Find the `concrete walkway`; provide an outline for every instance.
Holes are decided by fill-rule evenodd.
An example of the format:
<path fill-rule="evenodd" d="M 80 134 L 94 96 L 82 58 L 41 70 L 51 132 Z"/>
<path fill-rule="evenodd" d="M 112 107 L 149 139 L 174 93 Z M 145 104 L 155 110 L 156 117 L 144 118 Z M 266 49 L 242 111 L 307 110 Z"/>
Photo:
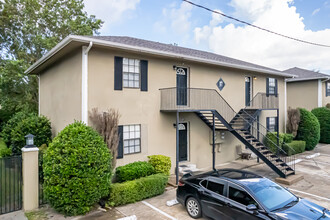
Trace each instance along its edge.
<path fill-rule="evenodd" d="M 21 210 L 19 211 L 13 212 L 2 215 L 0 215 L 0 219 L 3 220 L 27 220 L 27 218 L 24 213 L 25 212 Z"/>

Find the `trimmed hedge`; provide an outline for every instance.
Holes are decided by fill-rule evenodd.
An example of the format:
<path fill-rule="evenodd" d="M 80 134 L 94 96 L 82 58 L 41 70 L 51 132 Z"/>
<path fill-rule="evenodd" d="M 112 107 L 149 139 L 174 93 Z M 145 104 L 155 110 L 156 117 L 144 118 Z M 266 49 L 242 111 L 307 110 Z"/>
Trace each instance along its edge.
<path fill-rule="evenodd" d="M 149 163 L 155 168 L 155 172 L 158 173 L 162 173 L 166 175 L 170 175 L 171 163 L 170 157 L 169 157 L 162 155 L 150 155 L 152 156 L 148 156 L 149 159 Z"/>
<path fill-rule="evenodd" d="M 8 157 L 11 156 L 12 152 L 11 149 L 6 147 L 7 148 L 0 148 L 0 158 L 4 157 Z"/>
<path fill-rule="evenodd" d="M 319 122 L 320 126 L 320 142 L 330 144 L 330 109 L 325 107 L 321 107 L 323 108 L 316 108 L 311 111 L 317 118 Z"/>
<path fill-rule="evenodd" d="M 48 145 L 51 140 L 52 133 L 51 132 L 51 124 L 48 118 L 44 116 L 38 116 L 37 114 L 31 113 L 19 112 L 12 117 L 5 125 L 2 132 L 3 139 L 8 147 L 11 148 L 13 154 L 21 154 L 21 148 L 25 147 L 26 141 L 25 136 L 30 133 L 35 136 L 34 140 L 34 144 L 39 147 L 43 144 Z"/>
<path fill-rule="evenodd" d="M 95 130 L 81 122 L 76 122 L 67 126 L 57 135 L 44 153 L 43 162 L 44 186 L 44 191 L 47 201 L 58 211 L 67 215 L 78 215 L 87 213 L 90 209 L 92 205 L 99 201 L 100 199 L 109 195 L 109 186 L 111 183 L 111 172 L 112 174 L 111 161 L 112 157 L 103 139 Z"/>
<path fill-rule="evenodd" d="M 265 139 L 264 140 L 265 145 L 274 153 L 277 153 L 277 146 L 276 148 L 277 142 L 277 132 L 268 132 Z M 282 150 L 284 143 L 289 143 L 293 141 L 293 135 L 291 134 L 283 133 L 279 133 L 279 145 Z M 281 153 L 280 150 L 279 153 Z"/>
<path fill-rule="evenodd" d="M 288 155 L 289 156 L 293 155 L 294 154 L 301 153 L 305 151 L 306 143 L 305 141 L 293 141 L 290 143 L 283 144 L 283 149 Z"/>
<path fill-rule="evenodd" d="M 128 164 L 124 166 L 120 166 L 116 168 L 116 180 L 119 182 L 123 182 L 136 179 L 154 174 L 155 174 L 155 170 L 153 166 L 150 163 L 142 161 L 138 161 L 140 162 L 136 162 Z"/>
<path fill-rule="evenodd" d="M 165 190 L 168 180 L 168 176 L 161 174 L 155 174 L 153 175 L 134 180 L 121 183 L 116 183 L 111 185 L 110 190 L 110 196 L 108 202 L 109 206 L 117 206 L 135 202 L 158 195 L 162 194 Z"/>
<path fill-rule="evenodd" d="M 301 108 L 299 108 L 301 117 L 297 133 L 296 140 L 302 140 L 306 142 L 306 150 L 313 150 L 317 144 L 320 140 L 320 124 L 316 116 L 312 113 L 305 109 Z"/>

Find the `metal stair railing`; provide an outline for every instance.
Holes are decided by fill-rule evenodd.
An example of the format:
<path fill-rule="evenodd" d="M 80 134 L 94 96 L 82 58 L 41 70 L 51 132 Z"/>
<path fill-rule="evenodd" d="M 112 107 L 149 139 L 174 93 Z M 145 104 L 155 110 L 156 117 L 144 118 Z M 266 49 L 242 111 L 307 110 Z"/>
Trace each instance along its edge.
<path fill-rule="evenodd" d="M 295 162 L 294 164 L 295 156 L 293 155 L 289 156 L 284 150 L 277 145 L 277 138 L 275 135 L 275 142 L 268 137 L 267 136 L 268 131 L 263 125 L 258 122 L 253 122 L 251 123 L 243 117 L 236 112 L 218 92 L 217 90 L 213 89 L 189 88 L 183 88 L 186 90 L 186 94 L 182 97 L 182 101 L 178 95 L 178 93 L 180 88 L 173 87 L 169 88 L 160 89 L 161 93 L 161 111 L 197 111 L 210 110 L 217 111 L 226 122 L 227 126 L 229 125 L 228 129 L 232 132 L 233 130 L 236 132 L 240 129 L 244 129 L 244 126 L 235 129 L 235 123 L 229 124 L 235 116 L 237 116 L 242 119 L 245 123 L 249 125 L 250 131 L 246 130 L 246 132 L 249 132 L 251 136 L 261 143 L 262 143 L 265 148 L 273 153 L 275 148 L 275 154 L 262 155 L 269 161 L 273 161 L 274 157 L 275 156 L 286 164 L 291 167 L 291 169 L 295 170 Z M 272 145 L 274 149 L 272 149 L 268 146 L 265 145 L 266 141 Z M 285 174 L 289 171 L 286 170 L 281 171 Z M 257 123 L 257 127 L 252 124 Z M 182 105 L 183 102 L 186 105 Z M 292 168 L 291 163 L 293 166 Z"/>
<path fill-rule="evenodd" d="M 245 109 L 269 109 L 267 110 L 274 109 L 278 109 L 279 107 L 279 103 L 278 94 L 270 94 L 259 92 L 254 96 L 250 102 L 246 105 Z"/>

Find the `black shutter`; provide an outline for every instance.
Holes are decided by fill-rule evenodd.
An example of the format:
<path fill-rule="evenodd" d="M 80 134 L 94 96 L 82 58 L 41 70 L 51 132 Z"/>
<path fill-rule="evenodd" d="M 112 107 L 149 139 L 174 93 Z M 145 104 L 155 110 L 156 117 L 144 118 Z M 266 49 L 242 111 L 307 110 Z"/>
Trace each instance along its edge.
<path fill-rule="evenodd" d="M 140 61 L 141 69 L 141 91 L 148 91 L 148 61 L 146 60 L 142 60 Z"/>
<path fill-rule="evenodd" d="M 325 82 L 326 98 L 328 96 L 329 96 L 328 83 L 330 82 Z"/>
<path fill-rule="evenodd" d="M 276 78 L 275 80 L 275 95 L 277 98 L 278 94 L 278 82 Z"/>
<path fill-rule="evenodd" d="M 123 158 L 123 126 L 118 126 L 118 134 L 119 138 L 118 151 L 117 159 Z"/>
<path fill-rule="evenodd" d="M 271 130 L 269 128 L 269 117 L 266 117 L 266 126 L 267 130 Z"/>
<path fill-rule="evenodd" d="M 114 60 L 114 90 L 122 90 L 122 85 L 123 65 L 123 58 L 121 57 L 115 57 Z"/>
<path fill-rule="evenodd" d="M 266 78 L 266 95 L 268 98 L 269 94 L 269 78 Z"/>
<path fill-rule="evenodd" d="M 278 117 L 275 117 L 275 131 L 278 132 L 279 132 L 279 128 L 278 124 L 279 120 L 278 122 Z"/>

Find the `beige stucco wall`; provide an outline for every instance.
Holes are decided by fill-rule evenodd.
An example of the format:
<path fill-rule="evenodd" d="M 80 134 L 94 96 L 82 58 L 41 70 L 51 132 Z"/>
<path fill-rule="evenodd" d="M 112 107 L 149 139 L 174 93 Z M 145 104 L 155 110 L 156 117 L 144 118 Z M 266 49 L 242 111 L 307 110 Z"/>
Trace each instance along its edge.
<path fill-rule="evenodd" d="M 89 52 L 88 69 L 89 74 L 88 79 L 88 108 L 90 111 L 93 107 L 97 107 L 101 110 L 112 108 L 118 109 L 121 115 L 120 122 L 121 125 L 137 124 L 142 124 L 142 132 L 141 136 L 142 146 L 142 152 L 137 154 L 125 155 L 123 159 L 117 160 L 117 165 L 122 165 L 133 161 L 142 160 L 146 160 L 148 155 L 157 154 L 163 154 L 171 157 L 173 165 L 175 164 L 175 153 L 176 143 L 175 128 L 172 126 L 176 119 L 174 113 L 164 113 L 160 112 L 160 88 L 176 87 L 176 73 L 173 69 L 173 65 L 189 67 L 189 86 L 192 88 L 204 88 L 217 89 L 216 83 L 220 77 L 225 81 L 226 85 L 220 93 L 237 112 L 244 107 L 245 101 L 245 76 L 256 76 L 257 78 L 253 83 L 253 95 L 266 91 L 266 76 L 259 74 L 188 62 L 168 59 L 164 59 L 136 54 L 97 48 L 93 47 Z M 148 92 L 142 92 L 138 89 L 131 89 L 125 88 L 121 91 L 114 91 L 114 56 L 120 56 L 124 57 L 148 60 Z M 209 142 L 209 133 L 210 129 L 193 113 L 181 113 L 181 121 L 189 122 L 189 162 L 195 164 L 200 168 L 211 166 L 211 146 Z M 216 158 L 217 164 L 225 163 L 236 158 L 236 145 L 244 146 L 228 132 L 226 132 L 226 140 Z M 280 128 L 283 128 L 284 114 L 284 82 L 282 78 L 278 78 L 278 90 L 280 94 Z M 262 114 L 261 120 L 266 126 L 265 119 L 266 116 L 276 116 L 276 112 L 271 111 Z"/>
<path fill-rule="evenodd" d="M 81 50 L 77 50 L 65 56 L 59 61 L 44 71 L 40 76 L 40 107 L 39 114 L 47 116 L 51 120 L 53 131 L 53 135 L 55 135 L 67 125 L 77 120 L 81 120 L 81 77 L 82 59 Z"/>
<path fill-rule="evenodd" d="M 314 80 L 310 81 L 305 81 L 293 82 L 287 83 L 287 102 L 288 102 L 287 106 L 293 108 L 301 107 L 302 108 L 306 108 L 307 110 L 311 110 L 314 108 L 318 107 L 318 80 Z M 325 95 L 325 90 L 324 93 Z"/>

